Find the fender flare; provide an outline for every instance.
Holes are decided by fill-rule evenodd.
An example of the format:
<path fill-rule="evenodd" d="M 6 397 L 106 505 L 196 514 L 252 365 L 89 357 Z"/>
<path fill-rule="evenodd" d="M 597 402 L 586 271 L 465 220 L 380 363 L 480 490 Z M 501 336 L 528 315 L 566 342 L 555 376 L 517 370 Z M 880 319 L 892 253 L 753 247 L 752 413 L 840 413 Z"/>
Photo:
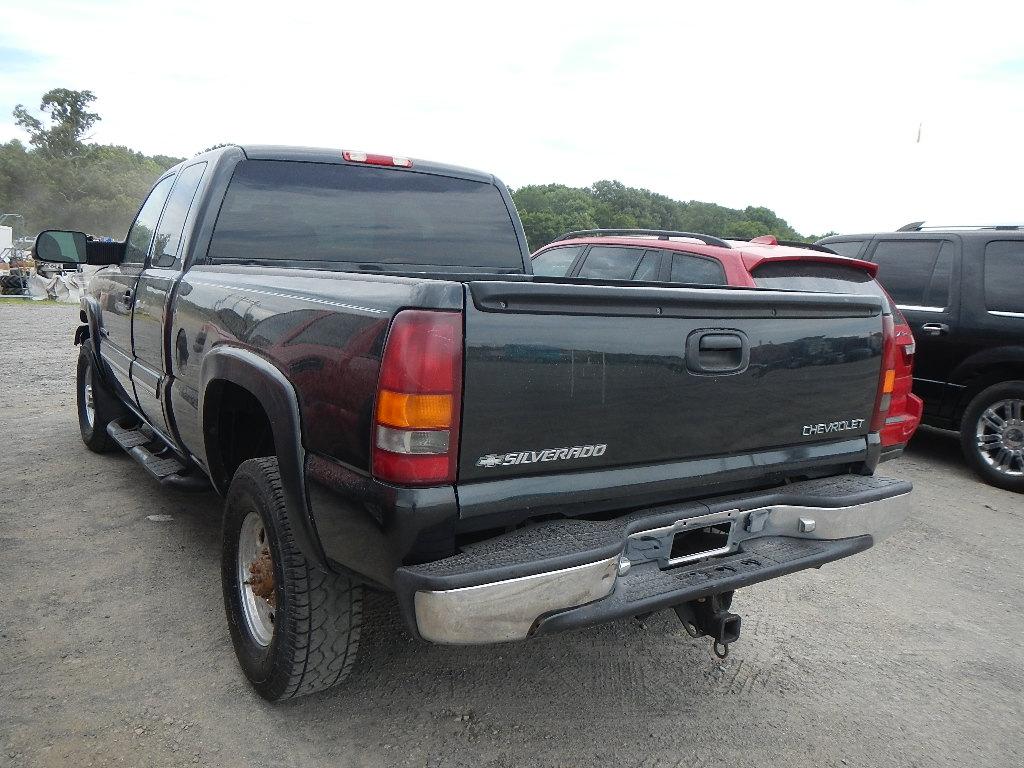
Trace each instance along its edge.
<path fill-rule="evenodd" d="M 206 399 L 212 382 L 220 380 L 238 385 L 250 392 L 262 406 L 271 424 L 286 504 L 296 544 L 308 560 L 322 570 L 330 570 L 310 512 L 305 475 L 305 450 L 302 444 L 300 410 L 294 387 L 279 369 L 266 359 L 251 351 L 237 347 L 218 345 L 206 354 L 202 364 L 200 384 L 199 415 L 209 473 L 218 492 L 225 495 L 230 478 L 225 479 L 223 469 L 216 466 L 216 451 L 210 451 L 212 434 L 205 423 Z"/>
<path fill-rule="evenodd" d="M 100 306 L 98 300 L 92 296 L 83 296 L 80 301 L 85 323 L 87 324 L 89 331 L 89 338 L 88 340 L 98 361 L 100 352 L 99 346 L 100 342 L 99 324 Z"/>

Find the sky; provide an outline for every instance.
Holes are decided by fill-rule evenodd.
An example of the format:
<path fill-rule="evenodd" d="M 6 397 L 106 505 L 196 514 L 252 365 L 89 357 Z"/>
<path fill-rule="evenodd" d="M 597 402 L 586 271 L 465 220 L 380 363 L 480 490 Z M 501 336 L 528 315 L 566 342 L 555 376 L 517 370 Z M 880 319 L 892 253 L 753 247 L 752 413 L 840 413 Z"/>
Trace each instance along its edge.
<path fill-rule="evenodd" d="M 93 90 L 102 119 L 91 135 L 94 142 L 126 145 L 146 153 L 187 156 L 222 142 L 325 146 L 423 158 L 488 170 L 513 187 L 543 182 L 582 186 L 610 178 L 678 199 L 770 207 L 803 234 L 889 230 L 916 219 L 941 224 L 1023 223 L 1024 135 L 1024 2 L 915 1 L 805 2 L 586 2 L 362 3 L 158 2 L 107 0 L 1 0 L 0 16 L 0 141 L 26 138 L 9 115 L 18 102 L 35 109 L 43 92 L 54 87 Z"/>

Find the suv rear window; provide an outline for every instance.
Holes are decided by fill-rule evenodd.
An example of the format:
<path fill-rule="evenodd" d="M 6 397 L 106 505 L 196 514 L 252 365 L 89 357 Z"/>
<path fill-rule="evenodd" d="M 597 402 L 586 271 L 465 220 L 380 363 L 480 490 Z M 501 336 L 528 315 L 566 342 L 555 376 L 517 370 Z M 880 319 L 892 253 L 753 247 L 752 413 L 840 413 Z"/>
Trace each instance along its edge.
<path fill-rule="evenodd" d="M 791 261 L 765 262 L 753 272 L 752 276 L 756 285 L 761 288 L 768 288 L 780 290 L 797 290 L 817 292 L 880 296 L 888 307 L 888 299 L 878 282 L 862 269 L 844 265 L 835 265 L 819 262 Z"/>
<path fill-rule="evenodd" d="M 985 251 L 984 276 L 985 303 L 988 310 L 1019 313 L 1024 313 L 1024 241 L 994 241 L 987 244 Z"/>
<path fill-rule="evenodd" d="M 290 161 L 252 160 L 240 162 L 228 187 L 208 253 L 212 262 L 259 261 L 315 262 L 322 267 L 370 264 L 523 269 L 522 258 L 512 219 L 497 186 L 489 183 L 430 174 L 379 168 Z"/>

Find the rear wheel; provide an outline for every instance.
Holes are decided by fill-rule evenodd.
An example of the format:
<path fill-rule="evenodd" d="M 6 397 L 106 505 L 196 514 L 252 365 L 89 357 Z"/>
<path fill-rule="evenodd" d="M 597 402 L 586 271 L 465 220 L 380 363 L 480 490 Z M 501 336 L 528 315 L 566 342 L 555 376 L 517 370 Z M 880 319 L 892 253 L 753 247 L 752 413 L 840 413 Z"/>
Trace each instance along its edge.
<path fill-rule="evenodd" d="M 261 696 L 272 701 L 308 694 L 333 686 L 349 675 L 355 661 L 361 628 L 362 586 L 348 578 L 321 570 L 307 561 L 294 544 L 276 457 L 246 460 L 236 471 L 227 495 L 222 534 L 222 581 L 226 611 L 235 651 L 244 673 Z"/>
<path fill-rule="evenodd" d="M 966 460 L 977 473 L 990 484 L 1013 491 L 1024 492 L 1024 382 L 1015 381 L 1000 383 L 987 388 L 973 398 L 965 411 L 961 424 L 961 444 Z"/>

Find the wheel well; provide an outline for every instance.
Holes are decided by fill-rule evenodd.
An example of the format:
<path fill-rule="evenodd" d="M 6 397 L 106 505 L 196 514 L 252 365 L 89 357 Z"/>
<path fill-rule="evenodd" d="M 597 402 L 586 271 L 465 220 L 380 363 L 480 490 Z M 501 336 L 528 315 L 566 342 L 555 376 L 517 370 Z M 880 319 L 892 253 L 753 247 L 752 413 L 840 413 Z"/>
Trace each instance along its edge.
<path fill-rule="evenodd" d="M 237 468 L 246 460 L 266 456 L 276 456 L 276 450 L 271 422 L 260 401 L 248 389 L 228 381 L 212 381 L 208 387 L 204 403 L 204 433 L 207 451 L 207 459 L 214 482 L 219 489 L 226 490 Z"/>
<path fill-rule="evenodd" d="M 972 399 L 983 390 L 995 384 L 1007 381 L 1024 381 L 1024 362 L 1008 362 L 991 364 L 977 370 L 965 383 L 965 388 L 961 394 L 954 414 L 955 426 L 959 429 L 963 415 Z"/>

